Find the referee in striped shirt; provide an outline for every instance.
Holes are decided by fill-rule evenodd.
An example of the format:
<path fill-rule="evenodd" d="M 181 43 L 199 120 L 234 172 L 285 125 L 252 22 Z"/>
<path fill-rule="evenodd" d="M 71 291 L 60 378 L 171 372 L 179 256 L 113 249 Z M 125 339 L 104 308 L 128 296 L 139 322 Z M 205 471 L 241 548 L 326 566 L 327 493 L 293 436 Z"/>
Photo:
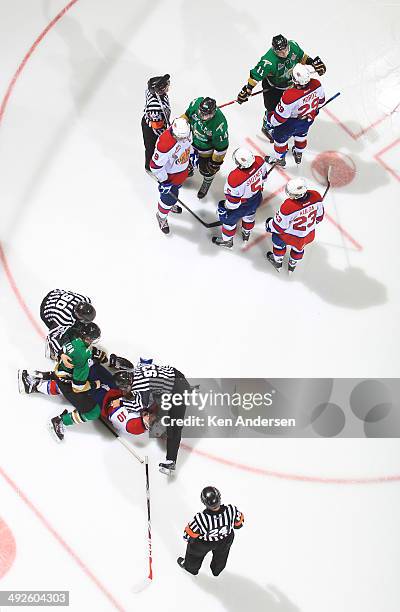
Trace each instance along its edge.
<path fill-rule="evenodd" d="M 153 77 L 149 79 L 145 95 L 145 106 L 141 124 L 145 149 L 145 169 L 150 171 L 150 163 L 158 137 L 169 127 L 171 111 L 168 93 L 170 82 L 170 75 L 166 74 L 162 76 Z"/>
<path fill-rule="evenodd" d="M 188 543 L 185 558 L 181 557 L 177 559 L 178 565 L 193 575 L 197 575 L 201 567 L 204 557 L 212 550 L 212 558 L 210 566 L 213 575 L 217 576 L 222 572 L 226 565 L 232 543 L 234 539 L 234 530 L 243 527 L 244 515 L 232 504 L 227 505 L 221 504 L 221 495 L 218 489 L 212 486 L 206 486 L 201 493 L 201 501 L 207 507 L 204 511 L 197 513 L 193 519 L 186 527 L 184 533 L 184 538 Z"/>

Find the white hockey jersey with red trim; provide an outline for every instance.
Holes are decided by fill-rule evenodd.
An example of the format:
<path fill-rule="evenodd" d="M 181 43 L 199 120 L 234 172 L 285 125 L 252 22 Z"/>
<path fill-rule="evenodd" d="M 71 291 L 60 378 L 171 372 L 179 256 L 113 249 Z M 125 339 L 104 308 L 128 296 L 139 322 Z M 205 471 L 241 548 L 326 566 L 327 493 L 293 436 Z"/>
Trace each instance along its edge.
<path fill-rule="evenodd" d="M 158 138 L 150 165 L 151 171 L 160 182 L 168 181 L 174 184 L 182 184 L 187 177 L 188 173 L 189 158 L 191 150 L 191 137 L 178 140 L 174 137 L 170 128 L 162 133 Z"/>
<path fill-rule="evenodd" d="M 272 232 L 282 235 L 294 236 L 303 240 L 305 244 L 312 241 L 314 237 L 316 224 L 322 221 L 324 216 L 324 209 L 321 195 L 317 191 L 309 190 L 305 198 L 299 200 L 287 198 L 276 213 L 273 219 L 270 223 L 270 228 Z"/>
<path fill-rule="evenodd" d="M 113 400 L 108 407 L 106 412 L 108 420 L 110 421 L 116 431 L 123 433 L 129 433 L 135 435 L 139 435 L 146 431 L 141 416 L 141 411 L 144 407 L 142 402 L 140 393 L 134 392 L 129 400 L 123 397 Z"/>
<path fill-rule="evenodd" d="M 255 161 L 251 167 L 247 169 L 243 169 L 237 168 L 230 172 L 224 187 L 224 191 L 226 200 L 225 205 L 227 209 L 233 210 L 237 208 L 259 192 L 263 190 L 263 181 L 268 171 L 268 167 L 264 159 L 260 156 L 255 156 Z"/>
<path fill-rule="evenodd" d="M 284 91 L 280 101 L 277 105 L 270 119 L 271 124 L 275 127 L 282 124 L 290 118 L 314 120 L 317 110 L 325 101 L 325 94 L 322 86 L 319 80 L 315 79 L 311 79 L 307 85 L 302 88 L 291 88 Z"/>

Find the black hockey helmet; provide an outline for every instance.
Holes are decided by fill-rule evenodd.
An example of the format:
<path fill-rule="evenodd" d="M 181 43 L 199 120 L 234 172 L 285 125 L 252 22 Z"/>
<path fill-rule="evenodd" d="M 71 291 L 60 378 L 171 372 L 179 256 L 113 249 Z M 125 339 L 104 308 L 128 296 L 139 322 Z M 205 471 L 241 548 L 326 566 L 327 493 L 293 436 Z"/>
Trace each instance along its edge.
<path fill-rule="evenodd" d="M 87 302 L 80 302 L 76 304 L 73 310 L 74 315 L 78 321 L 88 323 L 92 322 L 96 316 L 96 311 L 92 304 Z"/>
<path fill-rule="evenodd" d="M 221 502 L 221 495 L 219 491 L 216 487 L 212 486 L 207 486 L 202 490 L 201 495 L 201 502 L 205 505 L 207 509 L 213 510 L 219 507 Z"/>
<path fill-rule="evenodd" d="M 99 340 L 101 333 L 99 326 L 93 322 L 83 323 L 79 326 L 77 333 L 78 337 L 80 337 L 85 343 L 89 345 Z"/>
<path fill-rule="evenodd" d="M 133 373 L 125 370 L 118 370 L 113 376 L 113 380 L 117 387 L 122 391 L 128 394 L 131 390 L 133 382 Z"/>
<path fill-rule="evenodd" d="M 202 120 L 208 120 L 214 117 L 217 107 L 215 99 L 209 97 L 205 97 L 201 102 L 199 106 L 199 113 Z"/>
<path fill-rule="evenodd" d="M 272 38 L 272 49 L 275 51 L 282 51 L 286 49 L 288 45 L 288 40 L 281 34 L 277 35 Z"/>
<path fill-rule="evenodd" d="M 166 75 L 153 77 L 149 79 L 147 86 L 151 93 L 156 93 L 162 95 L 170 84 L 170 74 L 164 74 Z"/>

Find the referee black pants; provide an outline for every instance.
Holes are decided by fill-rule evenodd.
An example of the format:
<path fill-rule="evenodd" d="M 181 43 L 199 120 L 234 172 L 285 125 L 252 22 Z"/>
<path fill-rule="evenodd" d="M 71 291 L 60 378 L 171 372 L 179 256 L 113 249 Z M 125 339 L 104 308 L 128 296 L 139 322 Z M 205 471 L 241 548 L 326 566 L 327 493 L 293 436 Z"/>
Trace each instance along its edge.
<path fill-rule="evenodd" d="M 212 572 L 214 576 L 218 576 L 222 572 L 226 565 L 232 543 L 234 539 L 234 532 L 232 531 L 225 539 L 214 542 L 208 542 L 200 540 L 192 540 L 188 543 L 185 558 L 184 566 L 187 571 L 193 575 L 197 575 L 200 569 L 205 556 L 211 551 L 212 553 L 212 559 L 210 566 Z"/>
<path fill-rule="evenodd" d="M 143 138 L 145 149 L 145 167 L 148 171 L 150 168 L 150 163 L 155 147 L 156 142 L 158 138 L 157 134 L 155 134 L 152 128 L 148 125 L 143 116 L 141 124 L 142 128 Z"/>
<path fill-rule="evenodd" d="M 168 425 L 167 430 L 167 448 L 166 459 L 171 460 L 176 462 L 182 435 L 182 427 L 175 424 L 173 425 Z M 181 372 L 175 369 L 175 380 L 172 392 L 173 395 L 177 394 L 181 394 L 186 390 L 190 391 L 191 387 L 189 383 Z M 185 415 L 186 406 L 183 400 L 181 405 L 173 405 L 168 411 L 168 416 L 172 419 L 183 419 Z"/>

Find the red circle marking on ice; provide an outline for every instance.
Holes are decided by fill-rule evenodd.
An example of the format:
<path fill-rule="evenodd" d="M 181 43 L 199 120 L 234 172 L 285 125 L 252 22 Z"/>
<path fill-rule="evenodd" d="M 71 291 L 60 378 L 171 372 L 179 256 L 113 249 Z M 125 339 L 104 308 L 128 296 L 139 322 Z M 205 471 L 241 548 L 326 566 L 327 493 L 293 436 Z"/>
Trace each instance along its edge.
<path fill-rule="evenodd" d="M 316 156 L 311 165 L 311 169 L 315 180 L 324 185 L 326 184 L 326 180 L 329 168 L 330 168 L 330 176 L 329 176 L 332 187 L 341 187 L 347 185 L 354 179 L 356 172 L 356 167 L 354 162 L 348 155 L 335 151 L 325 151 Z"/>
<path fill-rule="evenodd" d="M 16 544 L 14 536 L 10 529 L 4 521 L 0 517 L 0 580 L 6 574 L 11 567 L 15 559 L 16 555 Z"/>

